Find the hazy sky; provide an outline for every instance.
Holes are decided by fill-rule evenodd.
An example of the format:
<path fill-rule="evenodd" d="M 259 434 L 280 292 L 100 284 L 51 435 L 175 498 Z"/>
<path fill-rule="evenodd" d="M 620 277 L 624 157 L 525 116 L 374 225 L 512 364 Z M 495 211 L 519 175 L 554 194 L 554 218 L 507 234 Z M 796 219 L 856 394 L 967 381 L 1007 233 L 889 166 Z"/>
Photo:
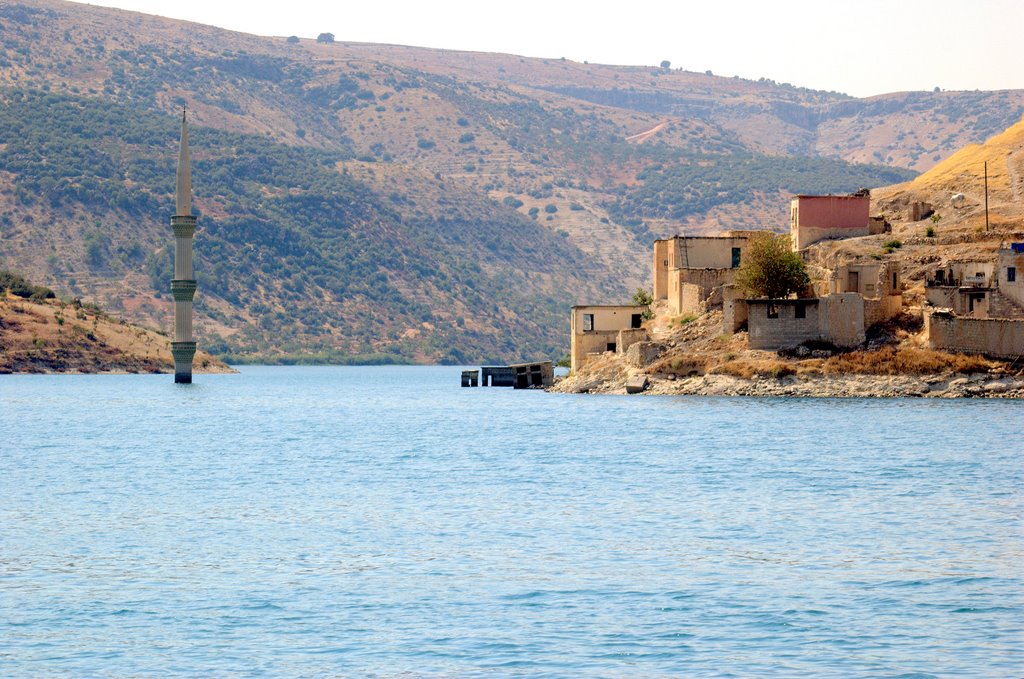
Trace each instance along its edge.
<path fill-rule="evenodd" d="M 862 0 L 858 2 L 831 0 L 707 0 L 703 2 L 621 2 L 540 0 L 475 1 L 453 0 L 326 2 L 307 0 L 228 2 L 221 0 L 105 0 L 93 3 L 188 20 L 261 35 L 313 37 L 322 32 L 332 32 L 336 39 L 498 52 L 615 64 L 654 65 L 669 59 L 674 67 L 752 78 L 766 77 L 781 82 L 863 96 L 901 90 L 1024 88 L 1024 51 L 1021 47 L 1024 24 L 1024 0 Z"/>

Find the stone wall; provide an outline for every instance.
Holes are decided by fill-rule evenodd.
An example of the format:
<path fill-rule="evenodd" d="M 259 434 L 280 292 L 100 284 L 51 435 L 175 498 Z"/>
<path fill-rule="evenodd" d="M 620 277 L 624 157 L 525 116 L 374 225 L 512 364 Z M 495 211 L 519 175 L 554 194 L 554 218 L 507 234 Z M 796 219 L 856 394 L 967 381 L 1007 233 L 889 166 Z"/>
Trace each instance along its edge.
<path fill-rule="evenodd" d="M 864 318 L 865 326 L 869 328 L 874 325 L 885 322 L 899 314 L 902 308 L 903 303 L 903 299 L 902 295 L 888 295 L 883 297 L 875 299 L 864 299 Z"/>
<path fill-rule="evenodd" d="M 721 303 L 719 287 L 732 283 L 735 277 L 735 269 L 677 269 L 669 272 L 668 276 L 670 280 L 668 298 L 670 307 L 675 314 L 692 313 L 700 313 L 705 307 Z"/>
<path fill-rule="evenodd" d="M 853 347 L 863 343 L 865 339 L 865 301 L 861 295 L 854 293 L 844 293 L 821 298 L 822 304 L 819 312 L 822 321 L 821 328 L 821 339 L 841 347 Z"/>
<path fill-rule="evenodd" d="M 625 354 L 629 347 L 639 342 L 647 341 L 649 338 L 647 331 L 643 329 L 625 329 L 618 331 L 616 339 L 616 353 L 621 354 Z"/>
<path fill-rule="evenodd" d="M 986 355 L 999 358 L 1016 359 L 1024 355 L 1024 320 L 965 318 L 942 312 L 926 311 L 924 315 L 925 323 L 925 332 L 930 348 Z"/>
<path fill-rule="evenodd" d="M 721 288 L 723 303 L 723 333 L 730 334 L 737 332 L 747 325 L 748 319 L 748 305 L 735 285 L 726 285 Z"/>

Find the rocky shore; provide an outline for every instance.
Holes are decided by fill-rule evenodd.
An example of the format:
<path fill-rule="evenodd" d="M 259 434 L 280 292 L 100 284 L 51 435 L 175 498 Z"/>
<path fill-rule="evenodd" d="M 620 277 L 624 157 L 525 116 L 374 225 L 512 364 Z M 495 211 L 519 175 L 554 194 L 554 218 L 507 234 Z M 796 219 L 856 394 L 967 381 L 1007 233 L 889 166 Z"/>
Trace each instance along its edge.
<path fill-rule="evenodd" d="M 562 393 L 594 393 L 627 394 L 627 382 L 640 386 L 646 378 L 647 384 L 640 393 L 655 395 L 757 396 L 813 397 L 817 398 L 840 397 L 1009 398 L 1024 398 L 1024 378 L 977 373 L 966 375 L 957 373 L 937 375 L 905 376 L 861 375 L 790 375 L 778 378 L 756 375 L 748 379 L 727 375 L 712 374 L 682 378 L 672 376 L 624 374 L 613 377 L 592 374 L 564 377 L 550 391 Z"/>

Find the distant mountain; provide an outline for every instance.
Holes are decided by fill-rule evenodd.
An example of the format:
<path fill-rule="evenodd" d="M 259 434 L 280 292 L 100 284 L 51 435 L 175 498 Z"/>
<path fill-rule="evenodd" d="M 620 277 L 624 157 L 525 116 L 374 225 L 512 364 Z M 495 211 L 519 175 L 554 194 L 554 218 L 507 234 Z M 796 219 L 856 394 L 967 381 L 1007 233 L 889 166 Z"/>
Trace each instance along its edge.
<path fill-rule="evenodd" d="M 166 326 L 170 318 L 170 215 L 177 109 L 187 104 L 194 127 L 195 189 L 200 228 L 197 238 L 197 333 L 202 346 L 241 358 L 474 362 L 559 355 L 567 349 L 567 307 L 576 301 L 619 301 L 646 280 L 650 238 L 676 232 L 785 225 L 786 197 L 791 192 L 846 191 L 904 181 L 961 145 L 1000 131 L 1024 111 L 1024 92 L 905 93 L 862 100 L 784 85 L 648 67 L 621 67 L 406 47 L 259 37 L 124 11 L 46 0 L 0 4 L 0 263 L 65 292 L 92 297 L 138 321 Z"/>

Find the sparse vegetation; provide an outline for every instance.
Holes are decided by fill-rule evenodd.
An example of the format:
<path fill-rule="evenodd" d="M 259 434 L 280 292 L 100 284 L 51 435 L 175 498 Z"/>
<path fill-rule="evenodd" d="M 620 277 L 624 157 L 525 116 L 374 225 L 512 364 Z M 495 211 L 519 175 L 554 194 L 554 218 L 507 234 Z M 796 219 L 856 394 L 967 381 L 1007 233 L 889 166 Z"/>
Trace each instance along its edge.
<path fill-rule="evenodd" d="M 983 357 L 951 353 L 929 349 L 909 346 L 885 346 L 876 351 L 857 351 L 835 355 L 824 361 L 822 372 L 835 374 L 844 373 L 886 375 L 923 374 L 949 372 L 964 373 L 987 372 L 993 364 Z"/>
<path fill-rule="evenodd" d="M 51 289 L 33 284 L 23 277 L 6 270 L 0 270 L 0 291 L 8 292 L 12 295 L 23 298 L 29 298 L 36 300 L 51 299 L 55 297 L 55 293 Z"/>

